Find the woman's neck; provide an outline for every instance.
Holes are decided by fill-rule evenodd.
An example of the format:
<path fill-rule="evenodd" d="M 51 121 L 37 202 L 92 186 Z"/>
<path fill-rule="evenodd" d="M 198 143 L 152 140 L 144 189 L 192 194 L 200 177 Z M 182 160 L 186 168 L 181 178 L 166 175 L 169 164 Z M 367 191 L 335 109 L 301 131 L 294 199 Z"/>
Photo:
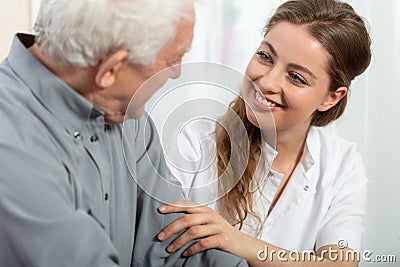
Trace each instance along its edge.
<path fill-rule="evenodd" d="M 302 156 L 304 149 L 309 128 L 309 127 L 303 129 L 277 131 L 276 145 L 276 149 L 278 154 L 273 162 L 272 167 L 274 170 L 285 174 L 285 176 L 290 176 L 296 166 L 300 160 Z"/>

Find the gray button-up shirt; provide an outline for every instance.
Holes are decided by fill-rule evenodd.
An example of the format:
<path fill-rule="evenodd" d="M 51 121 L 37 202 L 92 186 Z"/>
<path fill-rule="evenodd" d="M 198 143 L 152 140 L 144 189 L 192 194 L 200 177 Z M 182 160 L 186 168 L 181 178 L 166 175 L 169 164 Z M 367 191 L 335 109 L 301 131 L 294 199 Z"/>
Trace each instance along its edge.
<path fill-rule="evenodd" d="M 128 121 L 131 139 L 128 146 L 124 147 L 121 125 L 104 125 L 104 114 L 53 74 L 26 49 L 34 43 L 34 36 L 19 34 L 14 40 L 8 57 L 0 66 L 0 266 L 8 267 L 35 266 L 47 267 L 74 266 L 232 266 L 246 265 L 240 259 L 218 250 L 211 250 L 186 259 L 180 256 L 181 251 L 170 255 L 165 249 L 169 242 L 159 242 L 155 237 L 161 229 L 182 214 L 160 215 L 156 208 L 162 204 L 147 194 L 136 184 L 136 179 L 144 179 L 154 185 L 154 190 L 164 192 L 163 200 L 177 201 L 181 198 L 179 187 L 165 188 L 165 183 L 157 183 L 158 179 L 170 178 L 154 126 L 146 116 L 140 119 Z"/>

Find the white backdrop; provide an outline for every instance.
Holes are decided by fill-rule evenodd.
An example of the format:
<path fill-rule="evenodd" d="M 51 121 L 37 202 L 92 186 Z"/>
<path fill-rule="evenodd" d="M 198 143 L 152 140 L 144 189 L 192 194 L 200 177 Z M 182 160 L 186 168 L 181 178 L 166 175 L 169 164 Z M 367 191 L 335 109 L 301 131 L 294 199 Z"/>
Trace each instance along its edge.
<path fill-rule="evenodd" d="M 369 70 L 353 83 L 349 106 L 343 118 L 331 128 L 339 135 L 355 142 L 363 156 L 368 176 L 370 180 L 369 189 L 369 199 L 365 238 L 363 249 L 372 251 L 376 255 L 395 255 L 398 263 L 373 263 L 361 262 L 360 266 L 399 266 L 400 258 L 400 152 L 400 111 L 396 108 L 400 107 L 397 102 L 400 98 L 400 63 L 400 16 L 396 14 L 400 7 L 400 0 L 349 0 L 356 10 L 369 21 L 373 44 L 373 59 Z M 282 0 L 205 0 L 197 6 L 197 23 L 191 52 L 184 58 L 184 62 L 203 61 L 210 61 L 225 64 L 243 72 L 249 59 L 261 40 L 261 32 L 265 21 L 272 13 L 273 9 L 283 2 Z M 39 0 L 32 0 L 31 6 L 34 18 Z"/>

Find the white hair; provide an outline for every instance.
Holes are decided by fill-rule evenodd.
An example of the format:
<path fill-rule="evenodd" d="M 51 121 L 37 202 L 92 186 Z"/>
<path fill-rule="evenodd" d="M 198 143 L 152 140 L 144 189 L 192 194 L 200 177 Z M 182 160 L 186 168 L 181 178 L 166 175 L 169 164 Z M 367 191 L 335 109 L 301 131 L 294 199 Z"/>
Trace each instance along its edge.
<path fill-rule="evenodd" d="M 128 49 L 130 62 L 147 66 L 152 64 L 157 53 L 169 42 L 175 37 L 176 24 L 188 14 L 188 8 L 193 8 L 193 0 L 42 0 L 35 26 L 36 41 L 45 54 L 56 61 L 78 67 L 84 67 L 95 66 L 103 56 L 122 49 Z"/>

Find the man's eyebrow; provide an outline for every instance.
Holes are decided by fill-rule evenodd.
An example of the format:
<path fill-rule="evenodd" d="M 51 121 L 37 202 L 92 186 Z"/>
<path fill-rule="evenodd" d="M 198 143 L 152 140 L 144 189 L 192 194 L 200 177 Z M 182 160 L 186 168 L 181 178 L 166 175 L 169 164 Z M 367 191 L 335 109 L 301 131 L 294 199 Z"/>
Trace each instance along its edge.
<path fill-rule="evenodd" d="M 182 57 L 186 54 L 191 50 L 192 46 L 191 45 L 187 47 L 180 55 Z"/>
<path fill-rule="evenodd" d="M 189 46 L 185 49 L 185 53 L 189 52 L 192 48 L 192 45 Z"/>
<path fill-rule="evenodd" d="M 188 46 L 186 49 L 182 50 L 179 54 L 177 53 L 176 52 L 175 56 L 181 58 L 185 56 L 185 54 L 186 54 L 191 50 L 192 46 Z"/>
<path fill-rule="evenodd" d="M 295 69 L 299 70 L 308 74 L 313 78 L 316 79 L 318 78 L 307 68 L 303 66 L 293 63 L 289 63 L 288 66 Z M 278 57 L 278 55 L 273 45 L 266 41 L 263 41 L 262 44 L 268 46 L 268 47 L 274 56 Z"/>

